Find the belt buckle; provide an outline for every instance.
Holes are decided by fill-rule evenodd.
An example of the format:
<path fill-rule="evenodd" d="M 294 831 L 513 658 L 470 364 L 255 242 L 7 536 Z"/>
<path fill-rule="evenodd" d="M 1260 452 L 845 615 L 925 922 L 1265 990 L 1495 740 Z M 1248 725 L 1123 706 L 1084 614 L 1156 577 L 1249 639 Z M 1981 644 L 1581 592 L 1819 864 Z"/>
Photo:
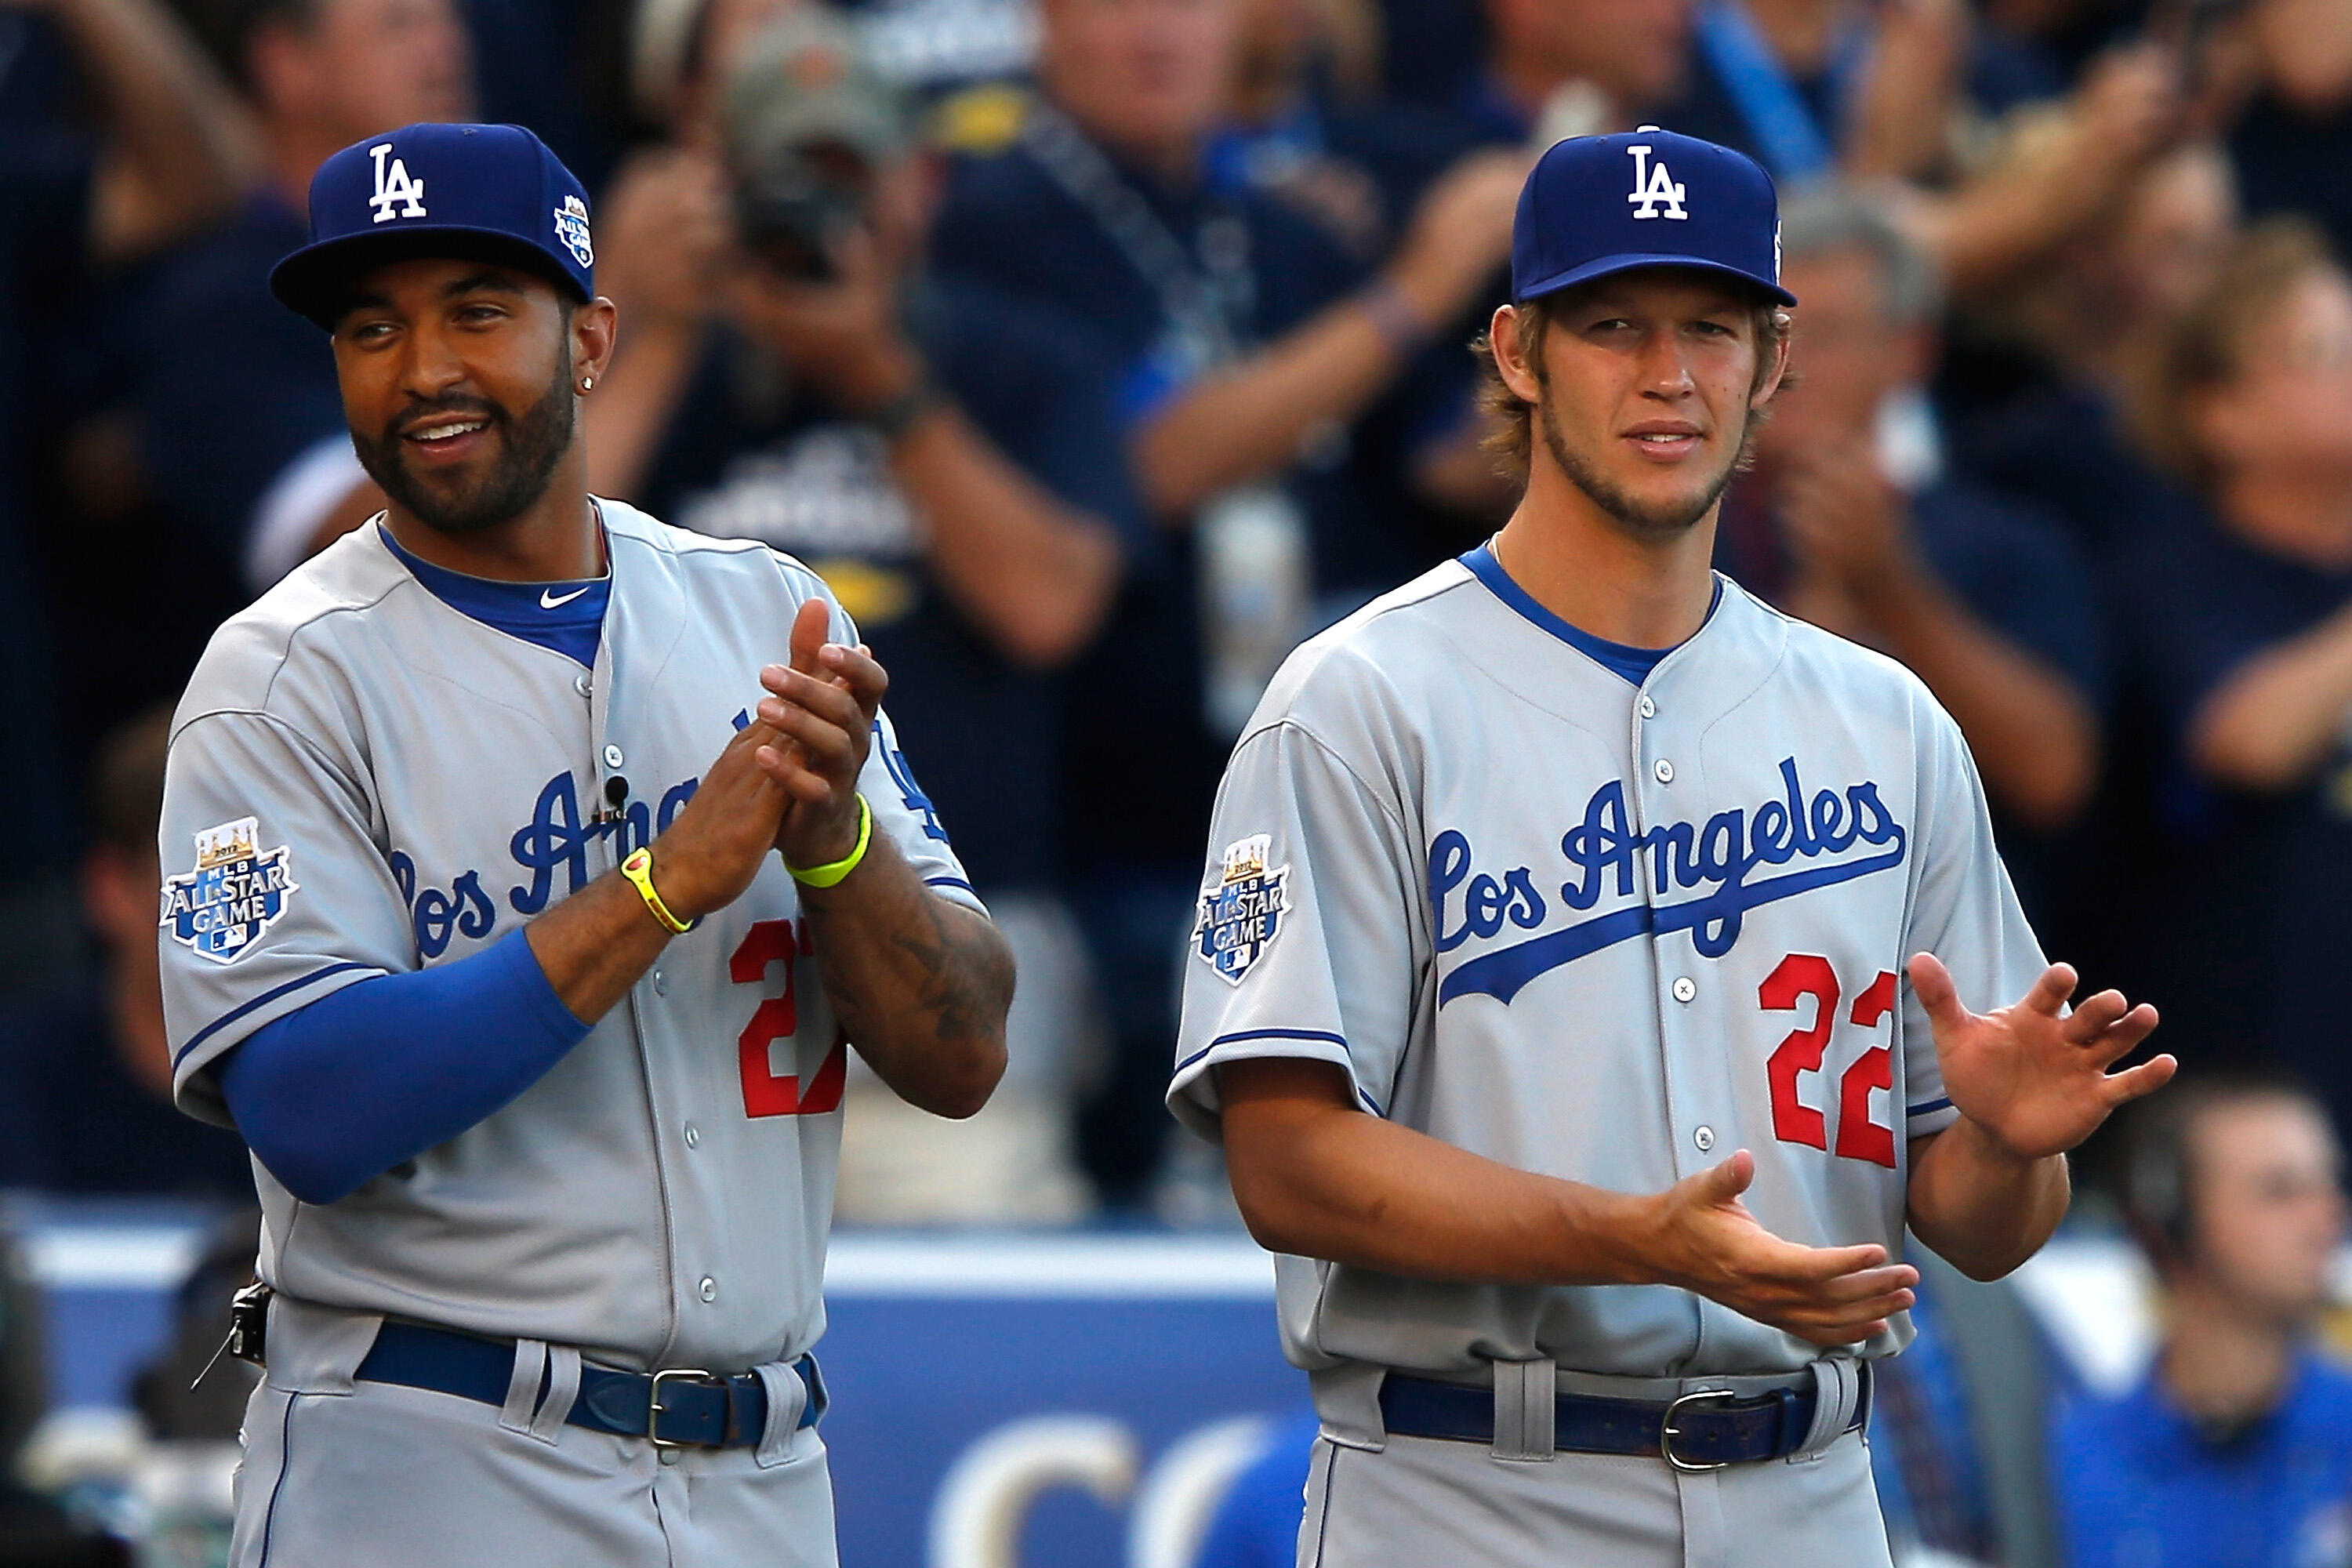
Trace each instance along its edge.
<path fill-rule="evenodd" d="M 1685 1460 L 1675 1453 L 1674 1444 L 1678 1433 L 1675 1424 L 1675 1415 L 1685 1405 L 1705 1401 L 1728 1401 L 1737 1397 L 1731 1390 L 1699 1390 L 1679 1395 L 1668 1404 L 1662 1423 L 1660 1447 L 1661 1455 L 1675 1470 L 1686 1473 L 1707 1473 L 1727 1468 L 1726 1462 L 1701 1463 Z"/>
<path fill-rule="evenodd" d="M 697 1380 L 706 1386 L 723 1386 L 723 1382 L 707 1369 L 660 1369 L 651 1374 L 646 1436 L 657 1450 L 711 1446 L 696 1440 L 666 1438 L 659 1434 L 659 1419 L 665 1408 L 660 1400 L 664 1380 Z"/>

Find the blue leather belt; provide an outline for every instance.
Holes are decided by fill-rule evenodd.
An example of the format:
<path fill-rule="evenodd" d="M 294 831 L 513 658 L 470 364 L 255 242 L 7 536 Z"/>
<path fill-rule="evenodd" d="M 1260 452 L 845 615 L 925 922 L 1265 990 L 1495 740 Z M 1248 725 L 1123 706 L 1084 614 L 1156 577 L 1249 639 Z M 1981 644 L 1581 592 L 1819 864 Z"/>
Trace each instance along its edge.
<path fill-rule="evenodd" d="M 750 1447 L 761 1442 L 770 1412 L 766 1386 L 757 1375 L 746 1373 L 722 1377 L 700 1371 L 669 1370 L 646 1373 L 583 1363 L 579 1391 L 564 1420 L 571 1425 L 607 1434 L 649 1438 L 658 1447 Z M 428 1390 L 503 1407 L 508 1396 L 514 1363 L 514 1344 L 422 1325 L 387 1321 L 354 1374 L 357 1379 Z M 804 1354 L 794 1365 L 811 1393 L 798 1426 L 811 1427 L 822 1417 L 825 1403 L 813 1357 Z"/>
<path fill-rule="evenodd" d="M 1564 1452 L 1663 1457 L 1681 1469 L 1705 1469 L 1784 1458 L 1800 1450 L 1812 1425 L 1817 1399 L 1813 1387 L 1799 1384 L 1742 1400 L 1722 1391 L 1704 1391 L 1664 1402 L 1562 1393 L 1556 1396 L 1555 1448 Z M 1382 1383 L 1379 1402 L 1390 1434 L 1492 1445 L 1496 1439 L 1492 1389 L 1447 1384 L 1391 1372 Z M 1864 1424 L 1870 1405 L 1869 1370 L 1864 1363 L 1863 1392 L 1846 1432 Z"/>

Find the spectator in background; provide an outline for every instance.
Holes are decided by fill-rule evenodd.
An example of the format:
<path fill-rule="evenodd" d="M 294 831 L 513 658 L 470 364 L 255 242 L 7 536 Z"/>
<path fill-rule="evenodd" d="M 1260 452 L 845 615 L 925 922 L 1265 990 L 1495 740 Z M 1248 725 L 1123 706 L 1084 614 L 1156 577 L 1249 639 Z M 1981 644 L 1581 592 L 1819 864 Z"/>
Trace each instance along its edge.
<path fill-rule="evenodd" d="M 242 1204 L 253 1202 L 253 1179 L 246 1148 L 234 1133 L 192 1121 L 171 1102 L 172 1063 L 164 1034 L 155 927 L 161 873 L 157 840 L 170 711 L 149 711 L 109 738 L 97 762 L 89 791 L 92 831 L 81 878 L 86 917 L 107 953 L 101 984 L 56 1005 L 21 1006 L 0 1016 L 0 1186 L 58 1193 L 193 1196 Z"/>
<path fill-rule="evenodd" d="M 1545 146 L 1562 136 L 1631 129 L 1636 116 L 1671 100 L 1686 86 L 1693 11 L 1691 0 L 1485 0 L 1488 47 L 1482 69 L 1466 88 L 1454 110 L 1461 132 L 1470 144 L 1538 142 Z"/>
<path fill-rule="evenodd" d="M 414 122 L 467 119 L 472 97 L 467 44 L 450 0 L 183 0 L 194 27 L 241 94 L 261 140 L 265 174 L 228 222 L 163 258 L 128 321 L 145 479 L 155 499 L 257 592 L 384 504 L 352 452 L 330 360 L 319 353 L 316 331 L 270 299 L 266 279 L 276 260 L 305 243 L 309 181 L 325 157 L 357 141 Z"/>
<path fill-rule="evenodd" d="M 54 694 L 58 679 L 37 573 L 37 536 L 51 521 L 36 506 L 46 459 L 58 435 L 58 391 L 75 378 L 74 309 L 95 272 L 131 263 L 212 217 L 232 200 L 243 171 L 226 94 L 171 17 L 150 0 L 17 0 L 0 5 L 0 734 L 5 735 L 15 814 L 10 876 L 0 892 L 0 925 L 13 934 L 0 963 L 0 996 L 48 990 L 77 968 L 70 882 L 71 797 Z M 60 118 L 76 85 L 95 117 L 88 129 Z"/>
<path fill-rule="evenodd" d="M 922 245 L 941 169 L 915 144 L 911 109 L 864 63 L 842 23 L 814 9 L 773 21 L 728 69 L 719 125 L 733 201 L 687 237 L 641 220 L 671 205 L 676 193 L 616 199 L 601 238 L 605 283 L 623 311 L 623 349 L 590 410 L 604 493 L 634 496 L 681 525 L 720 536 L 758 538 L 798 556 L 824 576 L 892 673 L 892 712 L 934 739 L 923 782 L 980 892 L 1013 946 L 1024 983 L 1007 1032 L 1012 1067 L 989 1107 L 965 1122 L 942 1122 L 906 1105 L 861 1068 L 854 1069 L 838 1201 L 844 1217 L 871 1221 L 1069 1219 L 1085 1205 L 1069 1152 L 1069 1100 L 1088 1001 L 1082 942 L 1056 890 L 1058 716 L 1053 673 L 1095 637 L 1131 553 L 1150 549 L 1110 411 L 1108 376 L 1055 317 L 999 289 L 924 272 Z M 711 298 L 724 301 L 716 323 L 699 314 Z"/>
<path fill-rule="evenodd" d="M 1114 1019 L 1112 1083 L 1080 1135 L 1090 1172 L 1115 1203 L 1141 1197 L 1167 1130 L 1159 1085 L 1174 1026 L 1172 949 L 1189 925 L 1207 809 L 1223 745 L 1279 658 L 1307 628 L 1306 524 L 1299 509 L 1302 453 L 1329 475 L 1343 429 L 1481 288 L 1505 257 L 1525 155 L 1515 150 L 1469 163 L 1439 181 L 1418 206 L 1395 256 L 1368 282 L 1318 229 L 1279 202 L 1209 183 L 1204 155 L 1225 110 L 1238 28 L 1237 0 L 1047 0 L 1041 12 L 1040 94 L 966 142 L 934 238 L 940 266 L 1050 310 L 1111 367 L 1118 435 L 1150 515 L 1170 528 L 1160 570 L 1130 575 L 1101 643 L 1074 673 L 1060 847 L 1080 879 L 1081 913 Z"/>
<path fill-rule="evenodd" d="M 2194 497 L 2137 530 L 2117 556 L 2136 659 L 2145 668 L 2167 734 L 2173 842 L 2159 848 L 2167 875 L 2153 962 L 2172 976 L 2158 1000 L 2185 1045 L 2265 1057 L 2305 1073 L 2343 1124 L 2352 1125 L 2352 965 L 2346 964 L 2342 934 L 2352 903 L 2352 283 L 2309 222 L 2273 217 L 2248 231 L 2174 328 L 2140 402 L 2140 421 L 2149 451 L 2189 483 Z"/>
<path fill-rule="evenodd" d="M 2147 378 L 2175 319 L 2205 287 L 2238 230 L 2238 204 L 2229 163 L 2217 142 L 2191 140 L 2158 159 L 2122 195 L 2109 219 L 2069 240 L 2045 268 L 1980 304 L 1967 358 L 1951 375 L 1955 456 L 1975 477 L 2056 510 L 2085 548 L 2101 553 L 2163 508 L 2162 481 L 2130 437 L 2126 410 L 2134 389 Z"/>
<path fill-rule="evenodd" d="M 2323 1109 L 2306 1091 L 2264 1079 L 2188 1078 L 2147 1103 L 2127 1130 L 2126 1212 L 2166 1292 L 2165 1332 L 2157 1362 L 2138 1388 L 2115 1402 L 2083 1397 L 2056 1420 L 2051 1450 L 2072 1568 L 2310 1568 L 2352 1561 L 2352 1376 L 2316 1357 L 2310 1343 L 2345 1226 L 2340 1149 Z"/>
<path fill-rule="evenodd" d="M 1797 297 L 1791 361 L 1798 376 L 1759 433 L 1754 469 L 1738 479 L 1724 506 L 1717 559 L 1734 578 L 1794 614 L 1895 656 L 1916 671 L 1962 727 L 2005 835 L 2004 857 L 2031 908 L 2048 879 L 2029 836 L 2066 827 L 2084 806 L 2097 775 L 2105 659 L 2104 609 L 2088 569 L 2058 521 L 1940 472 L 1935 450 L 1889 445 L 1887 414 L 1906 393 L 1910 407 L 1935 356 L 1938 298 L 1933 268 L 1866 190 L 1824 186 L 1789 201 L 1782 218 L 1783 282 Z"/>
<path fill-rule="evenodd" d="M 1433 145 L 1450 159 L 1481 148 L 1522 148 L 1533 153 L 1563 136 L 1625 130 L 1683 86 L 1690 40 L 1691 0 L 1485 0 L 1487 47 L 1479 70 L 1458 91 Z M 1348 609 L 1474 544 L 1501 523 L 1517 499 L 1517 482 L 1500 472 L 1483 445 L 1485 427 L 1476 412 L 1477 363 L 1460 348 L 1484 330 L 1495 309 L 1507 301 L 1507 279 L 1498 271 L 1440 329 L 1393 394 L 1380 402 L 1357 432 L 1369 501 L 1398 514 L 1385 530 L 1402 547 L 1375 552 L 1352 537 L 1324 552 L 1340 563 L 1324 586 Z"/>
<path fill-rule="evenodd" d="M 2352 254 L 2352 7 L 2340 0 L 2258 0 L 2243 7 L 2255 78 L 2252 94 L 2229 137 L 2230 151 L 2250 214 L 2301 213 L 2318 220 L 2340 254 Z"/>

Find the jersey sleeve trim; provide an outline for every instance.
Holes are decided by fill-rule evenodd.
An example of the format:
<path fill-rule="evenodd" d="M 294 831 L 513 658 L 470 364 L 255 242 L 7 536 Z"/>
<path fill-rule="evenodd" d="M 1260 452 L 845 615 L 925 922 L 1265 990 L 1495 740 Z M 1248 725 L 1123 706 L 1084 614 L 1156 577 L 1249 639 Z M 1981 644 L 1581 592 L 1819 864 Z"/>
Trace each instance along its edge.
<path fill-rule="evenodd" d="M 1352 1063 L 1344 1037 L 1326 1030 L 1276 1028 L 1246 1029 L 1220 1036 L 1178 1063 L 1165 1100 L 1173 1115 L 1189 1130 L 1212 1142 L 1220 1142 L 1221 1106 L 1217 1101 L 1212 1067 L 1228 1061 L 1276 1058 L 1293 1058 L 1328 1061 L 1348 1071 L 1359 1100 L 1372 1115 L 1385 1117 L 1385 1112 L 1372 1097 L 1354 1081 Z M 1283 1042 L 1306 1048 L 1268 1049 L 1266 1042 Z"/>
<path fill-rule="evenodd" d="M 1948 1096 L 1906 1108 L 1906 1134 L 1909 1137 L 1921 1137 L 1943 1131 L 1959 1119 L 1959 1112 Z"/>
<path fill-rule="evenodd" d="M 387 973 L 379 966 L 351 962 L 331 963 L 258 994 L 219 1016 L 190 1037 L 174 1058 L 175 1065 L 185 1060 L 215 1035 L 268 1005 L 331 977 L 351 973 L 355 978 L 378 976 Z"/>

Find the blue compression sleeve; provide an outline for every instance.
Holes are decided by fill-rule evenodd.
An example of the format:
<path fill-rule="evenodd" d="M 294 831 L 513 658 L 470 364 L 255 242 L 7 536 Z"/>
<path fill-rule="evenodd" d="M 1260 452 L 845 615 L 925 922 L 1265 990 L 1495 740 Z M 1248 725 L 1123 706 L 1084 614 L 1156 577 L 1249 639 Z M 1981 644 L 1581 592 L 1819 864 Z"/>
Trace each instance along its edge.
<path fill-rule="evenodd" d="M 333 1202 L 418 1152 L 447 1141 L 506 1105 L 541 1078 L 590 1032 L 560 999 L 520 931 L 475 954 L 428 970 L 362 980 L 261 1027 L 228 1054 L 218 1076 L 223 1094 L 239 1130 L 260 1162 L 299 1200 L 316 1204 Z"/>

